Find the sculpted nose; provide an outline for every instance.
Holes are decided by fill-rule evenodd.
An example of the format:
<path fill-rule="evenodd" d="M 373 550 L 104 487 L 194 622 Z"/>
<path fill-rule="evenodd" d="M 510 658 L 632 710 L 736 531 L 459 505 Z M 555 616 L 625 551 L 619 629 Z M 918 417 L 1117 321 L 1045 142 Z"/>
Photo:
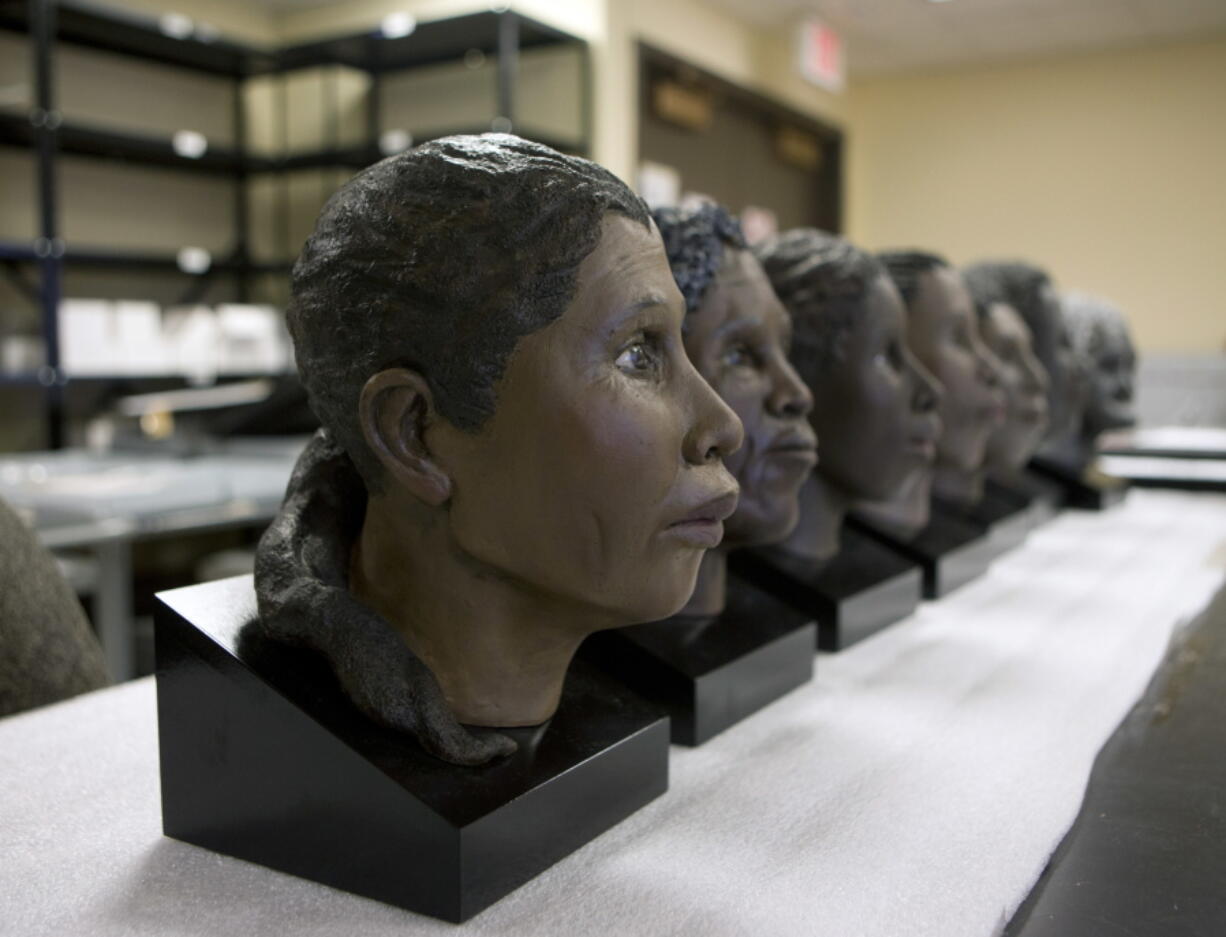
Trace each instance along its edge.
<path fill-rule="evenodd" d="M 998 358 L 985 346 L 981 344 L 977 351 L 977 374 L 981 382 L 990 389 L 994 390 L 1000 387 L 1002 383 L 1002 366 Z"/>
<path fill-rule="evenodd" d="M 917 413 L 935 412 L 943 396 L 943 389 L 937 380 L 910 351 L 906 349 L 904 353 L 907 366 L 907 372 L 911 382 L 911 409 Z"/>
<path fill-rule="evenodd" d="M 1046 394 L 1049 384 L 1048 372 L 1037 359 L 1033 359 L 1026 364 L 1024 371 L 1027 379 L 1027 388 L 1033 392 Z"/>
<path fill-rule="evenodd" d="M 814 404 L 812 393 L 786 358 L 781 357 L 776 367 L 772 369 L 772 379 L 771 392 L 767 401 L 768 411 L 773 415 L 783 419 L 798 419 L 807 416 L 812 409 Z"/>
<path fill-rule="evenodd" d="M 691 382 L 693 398 L 693 418 L 683 444 L 683 454 L 686 461 L 693 465 L 703 465 L 717 461 L 738 450 L 743 442 L 743 426 L 739 417 L 718 395 L 705 380 L 694 370 Z"/>

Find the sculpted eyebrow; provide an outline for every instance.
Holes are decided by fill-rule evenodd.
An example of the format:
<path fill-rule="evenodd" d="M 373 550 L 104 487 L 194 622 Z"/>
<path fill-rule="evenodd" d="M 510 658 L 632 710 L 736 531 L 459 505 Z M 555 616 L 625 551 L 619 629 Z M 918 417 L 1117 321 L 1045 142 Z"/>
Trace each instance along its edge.
<path fill-rule="evenodd" d="M 629 304 L 620 310 L 609 326 L 609 332 L 613 333 L 624 327 L 626 323 L 639 316 L 647 310 L 659 307 L 667 307 L 667 302 L 661 294 L 652 294 L 643 297 Z"/>
<path fill-rule="evenodd" d="M 763 316 L 755 314 L 749 314 L 727 320 L 718 327 L 715 332 L 716 337 L 724 337 L 741 333 L 759 333 L 765 330 L 766 324 Z M 782 337 L 787 338 L 786 331 Z"/>

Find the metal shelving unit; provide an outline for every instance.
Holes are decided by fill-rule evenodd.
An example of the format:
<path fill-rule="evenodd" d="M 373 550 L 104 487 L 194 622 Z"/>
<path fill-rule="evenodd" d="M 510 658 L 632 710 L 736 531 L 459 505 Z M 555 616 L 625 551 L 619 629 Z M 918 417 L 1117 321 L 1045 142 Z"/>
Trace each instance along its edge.
<path fill-rule="evenodd" d="M 480 13 L 418 24 L 408 35 L 387 37 L 377 30 L 280 48 L 237 43 L 188 24 L 186 28 L 76 0 L 0 0 L 0 29 L 27 35 L 32 49 L 33 97 L 28 113 L 0 112 L 0 146 L 26 148 L 34 155 L 38 185 L 38 233 L 32 241 L 0 240 L 0 270 L 38 304 L 46 364 L 35 374 L 0 375 L 0 385 L 42 387 L 49 444 L 56 449 L 64 443 L 64 391 L 72 376 L 62 371 L 57 316 L 66 268 L 177 273 L 187 278 L 187 295 L 197 295 L 207 277 L 232 275 L 240 302 L 246 299 L 251 275 L 288 273 L 290 259 L 258 263 L 250 255 L 248 181 L 253 174 L 329 168 L 358 170 L 381 158 L 379 115 L 380 78 L 391 73 L 457 60 L 474 50 L 497 57 L 497 113 L 492 126 L 507 128 L 568 152 L 587 155 L 590 138 L 590 63 L 582 40 L 510 11 Z M 175 253 L 115 250 L 96 245 L 66 244 L 61 235 L 57 164 L 61 154 L 231 179 L 234 183 L 234 228 L 231 248 L 201 272 L 182 271 Z M 232 83 L 233 146 L 209 146 L 199 155 L 185 154 L 168 135 L 141 134 L 64 118 L 57 107 L 54 56 L 60 42 L 229 79 Z M 336 145 L 276 157 L 254 154 L 247 148 L 244 80 L 334 64 L 358 69 L 370 74 L 364 139 L 356 145 Z M 583 114 L 580 140 L 554 140 L 516 124 L 517 70 L 519 51 L 571 43 L 582 50 Z M 491 126 L 453 128 L 452 133 L 483 132 Z"/>

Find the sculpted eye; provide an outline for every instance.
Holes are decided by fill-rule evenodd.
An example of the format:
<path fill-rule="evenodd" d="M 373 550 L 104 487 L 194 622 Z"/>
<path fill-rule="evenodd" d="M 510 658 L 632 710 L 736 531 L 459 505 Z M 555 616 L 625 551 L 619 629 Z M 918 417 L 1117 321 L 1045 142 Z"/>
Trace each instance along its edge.
<path fill-rule="evenodd" d="M 903 370 L 904 361 L 901 346 L 896 342 L 891 342 L 884 351 L 880 352 L 876 357 L 877 361 L 895 371 L 899 372 Z"/>
<path fill-rule="evenodd" d="M 723 366 L 731 368 L 744 367 L 756 367 L 759 362 L 758 357 L 750 347 L 742 343 L 738 343 L 728 347 L 722 354 L 720 361 Z"/>
<path fill-rule="evenodd" d="M 653 372 L 658 364 L 658 357 L 655 349 L 643 339 L 639 339 L 626 346 L 619 354 L 615 362 L 615 366 L 627 374 L 641 375 Z"/>

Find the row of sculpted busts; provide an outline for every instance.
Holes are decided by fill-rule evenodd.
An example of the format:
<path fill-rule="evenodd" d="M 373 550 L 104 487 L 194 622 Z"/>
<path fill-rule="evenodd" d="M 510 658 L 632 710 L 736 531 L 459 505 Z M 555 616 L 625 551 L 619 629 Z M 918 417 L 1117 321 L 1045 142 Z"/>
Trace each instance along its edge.
<path fill-rule="evenodd" d="M 740 488 L 736 511 L 726 520 L 724 541 L 704 556 L 693 595 L 676 617 L 701 621 L 715 618 L 725 606 L 727 555 L 728 549 L 774 543 L 788 535 L 798 522 L 797 491 L 811 474 L 817 461 L 816 440 L 808 420 L 814 397 L 789 361 L 792 328 L 790 318 L 772 289 L 760 263 L 748 249 L 737 223 L 721 206 L 701 202 L 681 208 L 662 208 L 654 213 L 675 280 L 685 299 L 684 349 L 698 371 L 740 418 L 744 430 L 743 445 L 724 459 Z"/>
<path fill-rule="evenodd" d="M 1054 290 L 1042 272 L 1020 265 L 980 265 L 963 276 L 936 256 L 912 252 L 875 256 L 815 229 L 792 231 L 748 248 L 734 219 L 711 203 L 654 213 L 617 178 L 593 164 L 505 134 L 442 139 L 388 159 L 358 174 L 328 202 L 294 269 L 288 320 L 301 376 L 323 428 L 301 457 L 282 509 L 257 553 L 257 592 L 263 633 L 322 652 L 349 698 L 372 719 L 415 737 L 427 751 L 451 763 L 477 765 L 513 751 L 516 743 L 496 729 L 543 723 L 557 708 L 566 671 L 580 641 L 594 631 L 653 621 L 665 628 L 717 617 L 724 605 L 727 548 L 770 544 L 818 563 L 836 553 L 844 514 L 875 510 L 903 528 L 923 527 L 931 495 L 962 502 L 977 499 L 986 473 L 1017 471 L 1048 430 L 1058 439 L 1079 430 L 1075 352 L 1125 371 L 1131 362 L 1099 305 L 1063 326 Z M 1130 385 L 1103 380 L 1103 403 L 1087 433 L 1125 420 Z"/>

